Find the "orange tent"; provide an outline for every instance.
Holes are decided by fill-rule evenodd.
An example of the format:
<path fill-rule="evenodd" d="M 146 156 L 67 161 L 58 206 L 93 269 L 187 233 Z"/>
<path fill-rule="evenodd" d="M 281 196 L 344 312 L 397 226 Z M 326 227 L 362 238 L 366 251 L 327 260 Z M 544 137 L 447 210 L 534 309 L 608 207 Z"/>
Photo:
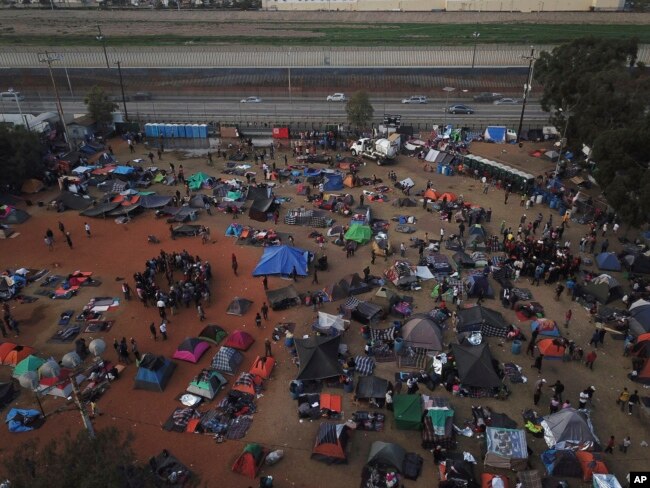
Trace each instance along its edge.
<path fill-rule="evenodd" d="M 3 364 L 3 362 L 6 356 L 13 350 L 18 346 L 15 343 L 5 342 L 1 344 L 0 345 L 0 364 Z"/>
<path fill-rule="evenodd" d="M 15 366 L 21 361 L 27 357 L 35 352 L 35 349 L 27 346 L 23 346 L 17 345 L 13 350 L 9 351 L 3 360 L 3 364 L 8 365 Z"/>
<path fill-rule="evenodd" d="M 430 188 L 425 191 L 422 198 L 426 198 L 432 201 L 436 201 L 439 199 L 440 195 L 434 190 Z"/>
<path fill-rule="evenodd" d="M 448 202 L 452 202 L 456 201 L 457 198 L 455 194 L 450 192 L 445 192 L 439 196 L 439 200 L 445 200 Z"/>
<path fill-rule="evenodd" d="M 344 424 L 322 423 L 319 428 L 312 453 L 311 458 L 330 464 L 343 464 L 347 463 L 346 447 L 348 439 L 347 428 Z"/>
<path fill-rule="evenodd" d="M 272 357 L 260 357 L 258 356 L 251 367 L 249 373 L 253 375 L 257 376 L 263 379 L 268 379 L 270 376 L 275 364 L 275 359 Z"/>
<path fill-rule="evenodd" d="M 261 385 L 262 379 L 249 373 L 241 373 L 239 377 L 232 387 L 232 390 L 235 390 L 249 394 L 254 396 L 256 394 L 255 387 Z"/>
<path fill-rule="evenodd" d="M 577 451 L 576 456 L 580 463 L 583 474 L 583 480 L 587 482 L 591 481 L 593 474 L 609 474 L 607 467 L 601 455 L 597 453 L 582 451 Z"/>
<path fill-rule="evenodd" d="M 562 359 L 564 355 L 565 350 L 565 346 L 560 346 L 556 343 L 554 339 L 543 339 L 537 343 L 540 353 L 544 355 L 544 359 Z"/>

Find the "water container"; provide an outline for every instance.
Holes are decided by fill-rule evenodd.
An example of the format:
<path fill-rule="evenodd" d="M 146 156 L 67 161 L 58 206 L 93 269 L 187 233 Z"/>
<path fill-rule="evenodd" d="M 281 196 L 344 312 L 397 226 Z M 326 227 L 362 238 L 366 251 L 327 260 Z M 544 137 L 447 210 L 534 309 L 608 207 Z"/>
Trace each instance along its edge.
<path fill-rule="evenodd" d="M 449 166 L 443 166 L 442 170 L 442 174 L 445 176 L 449 176 Z"/>
<path fill-rule="evenodd" d="M 204 139 L 208 137 L 208 128 L 207 124 L 200 124 L 199 127 L 199 137 Z"/>
<path fill-rule="evenodd" d="M 555 209 L 557 208 L 559 204 L 559 200 L 558 197 L 553 197 L 550 202 L 549 206 L 551 209 Z"/>
<path fill-rule="evenodd" d="M 394 352 L 398 355 L 401 351 L 403 347 L 403 339 L 401 338 L 396 338 L 394 342 Z"/>
<path fill-rule="evenodd" d="M 535 198 L 535 203 L 537 204 L 539 204 L 543 203 L 543 194 L 537 194 Z"/>
<path fill-rule="evenodd" d="M 522 352 L 521 351 L 522 344 L 520 340 L 513 340 L 511 347 L 511 351 L 513 355 L 518 355 Z"/>

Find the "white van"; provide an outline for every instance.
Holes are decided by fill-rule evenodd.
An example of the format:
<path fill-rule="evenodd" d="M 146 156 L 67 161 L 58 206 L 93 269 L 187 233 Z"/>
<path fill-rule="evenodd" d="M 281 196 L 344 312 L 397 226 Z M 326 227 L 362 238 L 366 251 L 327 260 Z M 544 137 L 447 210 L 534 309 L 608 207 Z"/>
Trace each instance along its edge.
<path fill-rule="evenodd" d="M 0 94 L 0 100 L 5 101 L 16 101 L 16 98 L 19 102 L 24 100 L 24 96 L 19 93 L 21 92 L 4 92 Z"/>

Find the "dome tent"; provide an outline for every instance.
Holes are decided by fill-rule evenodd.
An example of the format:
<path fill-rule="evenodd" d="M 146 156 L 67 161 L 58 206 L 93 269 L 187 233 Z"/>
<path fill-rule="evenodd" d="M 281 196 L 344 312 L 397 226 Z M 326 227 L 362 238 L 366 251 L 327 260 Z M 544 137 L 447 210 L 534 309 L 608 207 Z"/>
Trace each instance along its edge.
<path fill-rule="evenodd" d="M 135 389 L 142 389 L 163 392 L 176 367 L 175 363 L 163 356 L 158 356 L 147 352 L 141 359 L 138 370 L 135 377 Z"/>
<path fill-rule="evenodd" d="M 177 359 L 193 363 L 197 363 L 210 346 L 209 343 L 198 338 L 186 338 L 177 348 L 173 355 L 173 359 Z"/>
<path fill-rule="evenodd" d="M 347 458 L 346 449 L 348 441 L 347 427 L 343 424 L 336 424 L 324 422 L 320 424 L 316 437 L 314 446 L 312 450 L 311 458 L 329 464 L 347 464 Z"/>
<path fill-rule="evenodd" d="M 557 412 L 544 417 L 541 423 L 544 430 L 544 439 L 549 447 L 555 449 L 565 449 L 578 448 L 584 450 L 600 450 L 599 441 L 594 432 L 589 416 L 583 411 L 579 411 L 572 408 L 564 408 Z"/>
<path fill-rule="evenodd" d="M 296 273 L 300 276 L 306 276 L 308 273 L 308 255 L 307 251 L 294 247 L 284 245 L 282 246 L 274 246 L 265 248 L 264 252 L 253 272 L 253 276 L 274 275 L 278 275 L 289 276 L 295 267 Z"/>
<path fill-rule="evenodd" d="M 442 351 L 444 347 L 442 336 L 442 331 L 439 325 L 434 322 L 427 314 L 415 314 L 405 323 L 401 330 L 401 334 L 404 342 L 412 347 L 419 347 L 435 351 Z"/>

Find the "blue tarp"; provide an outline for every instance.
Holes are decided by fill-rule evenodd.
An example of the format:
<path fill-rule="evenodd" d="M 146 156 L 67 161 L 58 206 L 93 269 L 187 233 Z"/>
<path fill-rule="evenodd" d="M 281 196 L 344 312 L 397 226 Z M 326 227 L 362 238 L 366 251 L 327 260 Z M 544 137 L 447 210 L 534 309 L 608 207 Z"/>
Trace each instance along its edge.
<path fill-rule="evenodd" d="M 287 246 L 266 247 L 264 253 L 253 272 L 253 276 L 272 275 L 291 275 L 294 265 L 299 276 L 307 276 L 307 251 L 298 248 Z"/>
<path fill-rule="evenodd" d="M 8 425 L 9 432 L 25 432 L 33 430 L 35 427 L 29 424 L 41 417 L 41 413 L 37 410 L 29 409 L 21 409 L 13 408 L 7 413 L 6 422 Z M 36 426 L 40 426 L 40 424 L 36 424 Z"/>
<path fill-rule="evenodd" d="M 504 143 L 506 140 L 506 127 L 502 126 L 488 126 L 484 133 L 484 138 L 486 141 L 490 141 L 498 143 Z"/>
<path fill-rule="evenodd" d="M 120 165 L 115 168 L 113 172 L 114 174 L 129 175 L 133 173 L 134 173 L 135 169 L 133 167 L 125 166 Z"/>
<path fill-rule="evenodd" d="M 316 168 L 305 168 L 303 174 L 305 175 L 303 176 L 311 177 L 315 177 L 320 175 L 321 174 L 321 170 Z"/>
<path fill-rule="evenodd" d="M 601 253 L 597 256 L 596 261 L 598 266 L 600 270 L 621 271 L 621 265 L 615 253 L 611 252 L 604 252 L 606 253 Z"/>
<path fill-rule="evenodd" d="M 329 174 L 326 178 L 323 187 L 325 191 L 337 191 L 343 189 L 344 185 L 343 184 L 343 179 L 342 175 L 338 174 Z"/>

